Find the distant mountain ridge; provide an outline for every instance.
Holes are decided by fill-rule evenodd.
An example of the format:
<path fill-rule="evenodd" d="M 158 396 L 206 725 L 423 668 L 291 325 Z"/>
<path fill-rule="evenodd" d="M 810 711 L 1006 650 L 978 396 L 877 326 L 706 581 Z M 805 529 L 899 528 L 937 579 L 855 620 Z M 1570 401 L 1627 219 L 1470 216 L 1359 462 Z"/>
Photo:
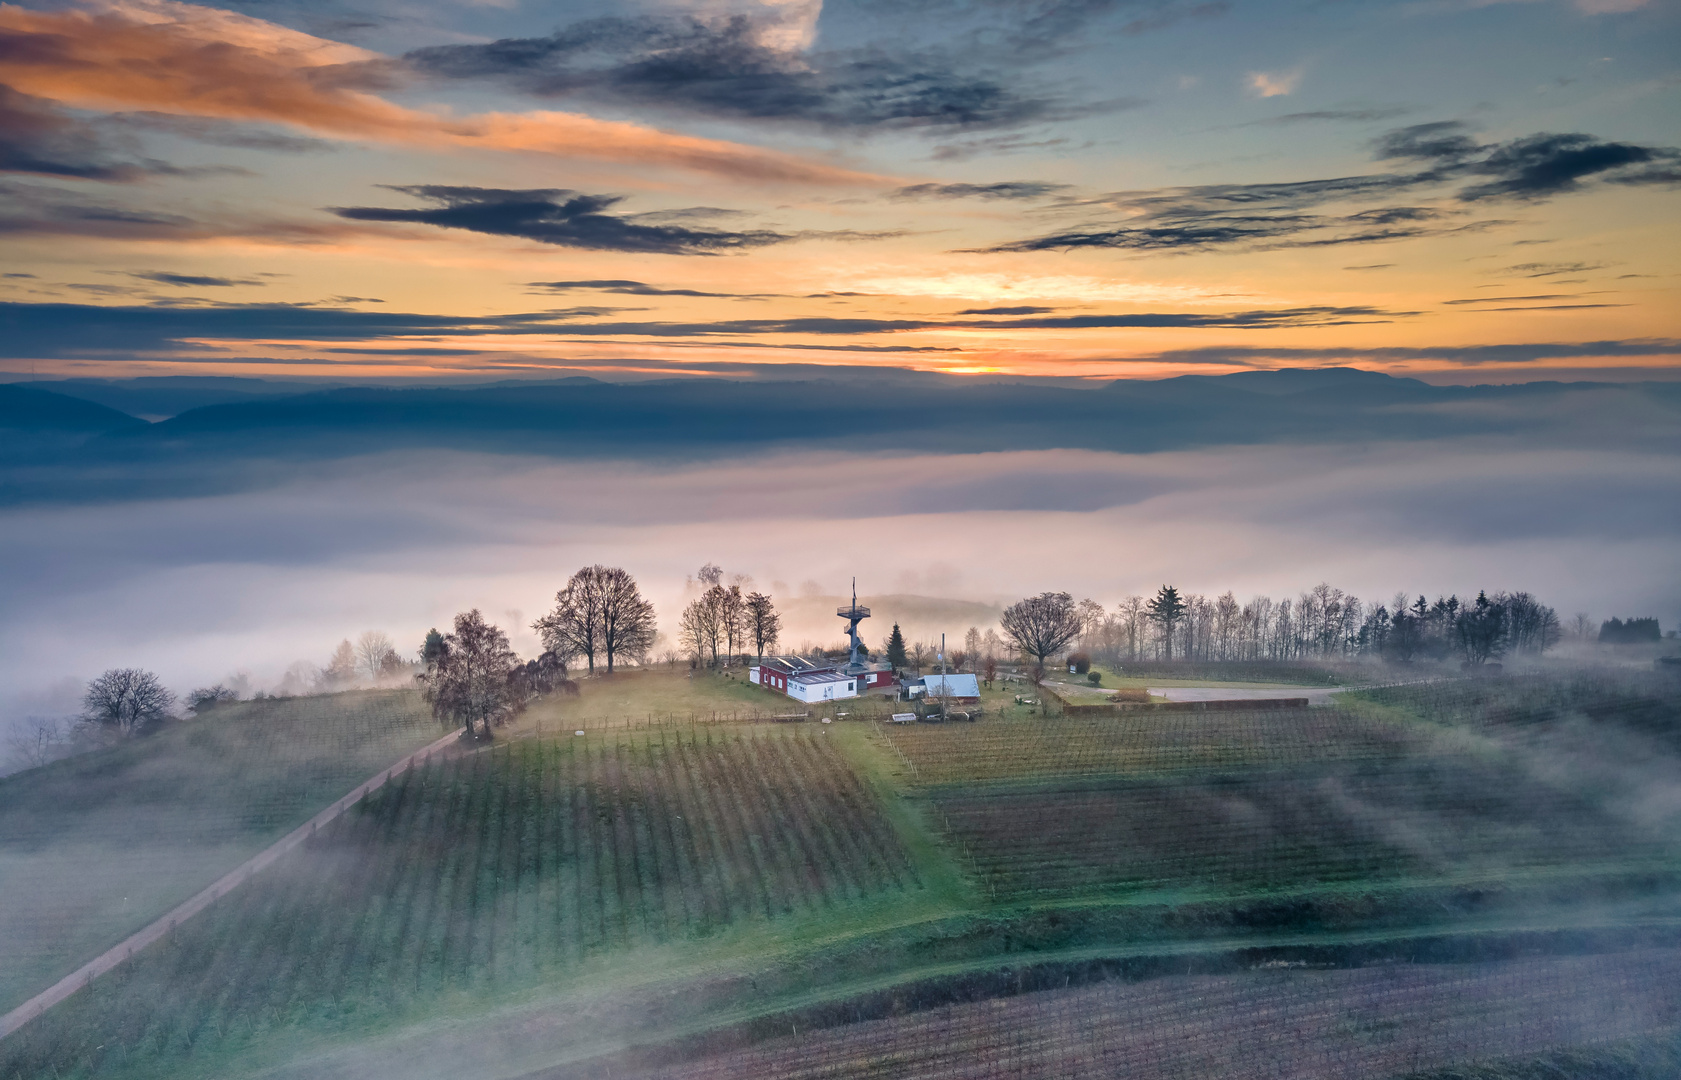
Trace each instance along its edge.
<path fill-rule="evenodd" d="M 1075 386 L 1028 382 L 948 382 L 880 390 L 857 378 L 831 381 L 685 380 L 611 384 L 586 378 L 442 388 L 342 387 L 281 394 L 273 382 L 254 389 L 248 382 L 171 384 L 170 392 L 233 394 L 236 400 L 204 405 L 153 423 L 86 400 L 22 384 L 1 385 L 0 415 L 16 419 L 6 445 L 8 460 L 55 461 L 76 477 L 67 485 L 0 472 L 0 501 L 69 497 L 95 481 L 103 495 L 165 483 L 171 491 L 249 484 L 240 462 L 321 460 L 376 453 L 451 450 L 589 460 L 640 459 L 687 461 L 781 451 L 972 453 L 1011 450 L 1077 449 L 1129 453 L 1271 444 L 1363 444 L 1526 432 L 1554 437 L 1572 425 L 1599 423 L 1610 434 L 1681 429 L 1681 384 L 1520 384 L 1509 386 L 1435 386 L 1411 379 L 1345 368 L 1241 373 Z"/>

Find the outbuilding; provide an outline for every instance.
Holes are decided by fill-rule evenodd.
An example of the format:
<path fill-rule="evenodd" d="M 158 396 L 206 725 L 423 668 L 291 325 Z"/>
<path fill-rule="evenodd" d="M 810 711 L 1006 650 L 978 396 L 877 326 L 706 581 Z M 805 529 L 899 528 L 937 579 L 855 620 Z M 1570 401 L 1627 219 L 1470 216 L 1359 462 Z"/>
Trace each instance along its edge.
<path fill-rule="evenodd" d="M 857 697 L 859 678 L 836 670 L 810 672 L 788 676 L 787 683 L 787 695 L 803 702 L 811 703 Z"/>
<path fill-rule="evenodd" d="M 949 673 L 944 675 L 933 674 L 906 683 L 907 695 L 911 697 L 924 696 L 943 697 L 950 701 L 962 703 L 977 703 L 981 700 L 977 675 L 970 673 Z"/>

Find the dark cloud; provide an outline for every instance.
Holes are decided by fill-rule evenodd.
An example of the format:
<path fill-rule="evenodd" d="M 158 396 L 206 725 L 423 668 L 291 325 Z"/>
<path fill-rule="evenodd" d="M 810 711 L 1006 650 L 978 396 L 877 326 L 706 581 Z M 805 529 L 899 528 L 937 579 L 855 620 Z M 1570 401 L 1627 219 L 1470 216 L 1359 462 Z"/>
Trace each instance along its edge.
<path fill-rule="evenodd" d="M 581 249 L 683 255 L 704 255 L 749 249 L 788 241 L 793 237 L 767 230 L 729 231 L 670 224 L 648 224 L 605 212 L 622 200 L 621 196 L 591 195 L 565 189 L 512 190 L 438 185 L 388 186 L 433 205 L 418 209 L 367 207 L 331 208 L 340 217 L 357 221 L 410 222 L 496 235 L 519 237 L 548 244 Z"/>
<path fill-rule="evenodd" d="M 266 282 L 256 279 L 237 279 L 212 276 L 160 272 L 132 272 L 128 276 L 161 284 L 183 287 L 208 287 L 263 286 Z"/>
<path fill-rule="evenodd" d="M 1209 313 L 1160 312 L 995 318 L 900 319 L 815 317 L 719 320 L 700 322 L 636 321 L 597 322 L 584 319 L 612 313 L 612 309 L 588 308 L 479 317 L 433 315 L 296 304 L 257 304 L 93 306 L 63 303 L 0 303 L 0 357 L 70 356 L 103 353 L 130 355 L 147 350 L 195 351 L 206 341 L 272 340 L 351 342 L 381 339 L 469 337 L 487 333 L 571 338 L 650 337 L 675 339 L 766 335 L 855 336 L 952 328 L 992 330 L 1148 328 L 1223 328 L 1266 329 L 1388 321 L 1414 314 L 1361 306 L 1337 307 L 1322 306 Z"/>
<path fill-rule="evenodd" d="M 1579 190 L 1586 180 L 1632 184 L 1675 183 L 1669 163 L 1681 161 L 1681 150 L 1604 141 L 1585 134 L 1535 135 L 1500 143 L 1479 143 L 1461 121 L 1445 121 L 1414 125 L 1387 133 L 1374 143 L 1378 159 L 1413 163 L 1418 169 L 1283 183 L 1207 185 L 1115 193 L 1089 199 L 1065 199 L 1059 208 L 1071 213 L 1119 215 L 1120 221 L 1092 223 L 980 250 L 1010 252 L 1102 247 L 1147 252 L 1173 252 L 1360 244 L 1447 234 L 1511 223 L 1500 219 L 1467 220 L 1470 205 L 1492 201 L 1536 201 Z M 1328 211 L 1333 205 L 1378 203 L 1338 214 Z"/>
<path fill-rule="evenodd" d="M 1236 213 L 1186 208 L 1159 214 L 1152 223 L 1093 229 L 1076 229 L 980 249 L 989 252 L 1061 250 L 1100 247 L 1149 252 L 1194 252 L 1242 246 L 1256 248 L 1327 246 L 1371 243 L 1444 234 L 1489 227 L 1493 222 L 1454 223 L 1446 213 L 1426 207 L 1388 206 L 1342 215 L 1295 213 Z"/>
<path fill-rule="evenodd" d="M 1554 300 L 1570 298 L 1573 294 L 1539 294 L 1537 295 L 1467 298 L 1442 301 L 1449 306 L 1508 302 Z"/>
<path fill-rule="evenodd" d="M 1136 17 L 1122 25 L 1122 32 L 1129 35 L 1137 35 L 1164 29 L 1186 20 L 1216 18 L 1229 12 L 1232 5 L 1223 1 L 1191 4 L 1167 4 L 1148 14 Z"/>
<path fill-rule="evenodd" d="M 989 136 L 936 146 L 930 156 L 937 161 L 963 161 L 979 156 L 997 156 L 1010 153 L 1021 153 L 1056 148 L 1062 151 L 1071 147 L 1071 141 L 1064 137 L 1036 138 L 1016 134 Z M 1146 103 L 1136 99 L 1125 107 L 1137 107 Z M 1123 107 L 1122 103 L 1115 103 L 1114 108 Z"/>
<path fill-rule="evenodd" d="M 0 235 L 24 234 L 87 236 L 126 239 L 159 239 L 179 237 L 192 230 L 196 223 L 182 216 L 134 209 L 79 192 L 26 183 L 0 183 Z"/>
<path fill-rule="evenodd" d="M 100 120 L 101 127 L 119 130 L 153 131 L 214 145 L 245 149 L 270 150 L 290 153 L 334 151 L 339 148 L 329 141 L 296 136 L 262 126 L 204 117 L 193 117 L 151 112 L 132 112 L 111 115 Z"/>
<path fill-rule="evenodd" d="M 1392 268 L 1398 264 L 1392 263 L 1381 263 L 1377 264 L 1372 264 L 1348 266 L 1341 268 L 1346 271 L 1371 271 Z"/>
<path fill-rule="evenodd" d="M 1605 264 L 1597 263 L 1571 262 L 1546 263 L 1542 262 L 1528 262 L 1505 267 L 1501 272 L 1531 278 L 1550 277 L 1565 274 L 1582 273 L 1603 268 Z"/>
<path fill-rule="evenodd" d="M 1461 187 L 1457 198 L 1467 202 L 1499 198 L 1538 200 L 1578 190 L 1584 180 L 1595 178 L 1622 184 L 1675 184 L 1678 178 L 1675 166 L 1681 162 L 1681 150 L 1605 140 L 1583 133 L 1554 134 L 1540 133 L 1500 143 L 1480 143 L 1470 135 L 1468 126 L 1457 120 L 1416 125 L 1391 132 L 1379 139 L 1375 150 L 1379 159 L 1425 161 L 1434 167 L 1420 179 L 1486 178 Z"/>
<path fill-rule="evenodd" d="M 949 199 L 966 198 L 1029 200 L 1041 199 L 1070 189 L 1071 185 L 1032 181 L 1007 181 L 988 184 L 950 183 L 924 183 L 903 187 L 889 193 L 889 198 L 900 199 L 941 198 Z"/>
<path fill-rule="evenodd" d="M 1604 175 L 1620 184 L 1674 184 L 1679 176 L 1674 168 L 1660 167 L 1681 161 L 1681 154 L 1673 150 L 1646 147 L 1628 143 L 1605 142 L 1583 134 L 1550 135 L 1541 134 L 1494 147 L 1491 153 L 1474 167 L 1474 171 L 1494 178 L 1461 190 L 1460 198 L 1467 200 L 1504 197 L 1539 199 L 1577 190 L 1584 179 Z M 1661 166 L 1648 169 L 1632 166 Z"/>
<path fill-rule="evenodd" d="M 94 126 L 71 117 L 51 103 L 0 85 L 0 172 L 118 182 L 137 180 L 150 171 L 147 166 L 119 159 Z"/>
<path fill-rule="evenodd" d="M 746 299 L 764 299 L 776 294 L 745 294 L 712 292 L 690 289 L 661 288 L 637 281 L 618 279 L 591 280 L 539 282 L 527 282 L 528 288 L 556 292 L 566 292 L 580 290 L 590 290 L 632 295 Z"/>
<path fill-rule="evenodd" d="M 1217 347 L 1168 350 L 1126 358 L 1140 362 L 1269 364 L 1284 363 L 1395 363 L 1415 361 L 1447 362 L 1465 366 L 1492 364 L 1523 364 L 1549 360 L 1584 360 L 1619 357 L 1681 356 L 1681 338 L 1644 338 L 1567 342 L 1534 342 L 1463 346 L 1332 348 Z"/>
<path fill-rule="evenodd" d="M 1517 312 L 1559 310 L 1568 310 L 1627 307 L 1627 304 L 1590 303 L 1588 304 L 1565 304 L 1512 306 L 1478 309 L 1483 311 L 1496 312 Z"/>
<path fill-rule="evenodd" d="M 1027 315 L 1048 313 L 1057 309 L 1045 307 L 1022 306 L 1010 307 L 999 307 L 965 309 L 957 313 L 961 315 Z"/>
<path fill-rule="evenodd" d="M 795 56 L 765 43 L 776 24 L 747 17 L 709 18 L 690 16 L 607 17 L 578 23 L 543 38 L 506 39 L 489 43 L 434 46 L 407 54 L 410 65 L 437 78 L 505 80 L 532 94 L 549 97 L 578 96 L 729 117 L 803 122 L 833 128 L 896 126 L 980 127 L 1013 124 L 1072 113 L 1046 96 L 1017 92 L 986 70 L 968 70 L 943 52 L 869 49 Z"/>
<path fill-rule="evenodd" d="M 1380 108 L 1316 110 L 1291 113 L 1253 122 L 1250 126 L 1285 125 L 1318 122 L 1374 122 L 1396 118 L 1410 111 L 1402 107 L 1384 107 Z"/>

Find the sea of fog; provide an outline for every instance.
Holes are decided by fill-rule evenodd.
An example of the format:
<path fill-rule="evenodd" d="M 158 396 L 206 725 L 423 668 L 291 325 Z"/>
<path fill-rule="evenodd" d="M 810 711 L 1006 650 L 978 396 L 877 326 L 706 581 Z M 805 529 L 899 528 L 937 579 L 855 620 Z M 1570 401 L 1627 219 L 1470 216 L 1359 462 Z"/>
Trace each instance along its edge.
<path fill-rule="evenodd" d="M 1569 616 L 1657 615 L 1669 630 L 1681 614 L 1681 463 L 1670 449 L 1551 447 L 1536 438 L 1480 438 L 1367 446 L 1264 446 L 1137 454 L 1066 450 L 894 455 L 787 453 L 682 466 L 416 451 L 321 461 L 268 486 L 210 496 L 12 506 L 0 519 L 0 720 L 72 713 L 85 680 L 109 666 L 147 666 L 178 691 L 242 674 L 251 690 L 273 686 L 296 661 L 323 664 L 340 639 L 383 630 L 406 652 L 458 611 L 475 606 L 506 629 L 522 654 L 539 650 L 529 626 L 576 567 L 598 561 L 632 570 L 658 607 L 661 629 L 673 639 L 688 577 L 709 560 L 797 607 L 783 644 L 838 641 L 841 625 L 812 600 L 845 593 L 855 575 L 861 595 L 901 597 L 864 627 L 874 641 L 898 618 L 912 635 L 962 634 L 967 616 L 909 598 L 956 598 L 994 605 L 1050 588 L 1109 603 L 1167 582 L 1189 592 L 1292 595 L 1323 580 L 1362 597 L 1524 588 Z"/>

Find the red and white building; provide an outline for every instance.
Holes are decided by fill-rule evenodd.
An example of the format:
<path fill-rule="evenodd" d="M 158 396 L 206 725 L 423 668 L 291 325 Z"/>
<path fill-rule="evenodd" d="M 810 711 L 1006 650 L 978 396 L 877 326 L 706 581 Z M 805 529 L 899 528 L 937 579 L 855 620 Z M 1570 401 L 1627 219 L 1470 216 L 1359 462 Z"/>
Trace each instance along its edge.
<path fill-rule="evenodd" d="M 860 671 L 852 671 L 846 666 L 794 656 L 766 657 L 760 663 L 749 668 L 749 681 L 806 703 L 855 698 L 871 689 L 894 685 L 894 678 L 891 669 L 870 667 Z"/>

